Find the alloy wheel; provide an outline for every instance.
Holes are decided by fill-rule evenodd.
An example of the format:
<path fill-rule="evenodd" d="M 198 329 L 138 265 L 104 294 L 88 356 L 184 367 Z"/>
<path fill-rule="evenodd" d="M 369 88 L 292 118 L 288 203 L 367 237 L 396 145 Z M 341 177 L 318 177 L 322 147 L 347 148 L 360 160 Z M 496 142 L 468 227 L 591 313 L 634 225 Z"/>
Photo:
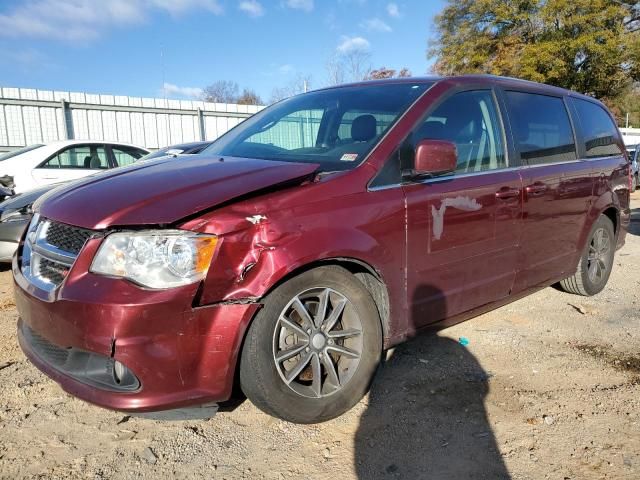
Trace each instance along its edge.
<path fill-rule="evenodd" d="M 340 391 L 349 381 L 357 369 L 362 354 L 363 342 L 362 324 L 351 302 L 343 295 L 334 289 L 326 288 L 315 288 L 302 292 L 291 299 L 280 314 L 273 334 L 273 358 L 277 371 L 286 385 L 299 395 L 311 398 L 322 398 Z"/>
<path fill-rule="evenodd" d="M 609 233 L 602 227 L 595 231 L 590 244 L 587 262 L 588 275 L 591 282 L 595 284 L 599 284 L 606 278 L 609 267 L 611 251 L 611 241 Z"/>

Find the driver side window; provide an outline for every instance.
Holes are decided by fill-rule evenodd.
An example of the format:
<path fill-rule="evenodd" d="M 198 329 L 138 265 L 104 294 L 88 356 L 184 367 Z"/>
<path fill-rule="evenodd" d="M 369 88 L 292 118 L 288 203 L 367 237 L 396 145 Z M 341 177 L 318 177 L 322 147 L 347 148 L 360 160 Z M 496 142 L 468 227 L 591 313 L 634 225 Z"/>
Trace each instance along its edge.
<path fill-rule="evenodd" d="M 267 145 L 286 150 L 294 150 L 308 148 L 315 148 L 321 121 L 324 113 L 324 109 L 316 109 L 312 110 L 303 110 L 292 113 L 280 119 L 265 130 L 255 134 L 248 138 L 245 142 Z"/>
<path fill-rule="evenodd" d="M 417 144 L 422 140 L 445 140 L 455 144 L 457 152 L 457 166 L 455 173 L 460 174 L 480 172 L 505 168 L 506 162 L 502 132 L 498 112 L 492 92 L 488 90 L 462 92 L 454 95 L 437 107 L 429 116 L 413 133 L 410 138 L 411 146 L 410 155 L 414 154 Z M 413 156 L 410 163 L 413 165 Z"/>

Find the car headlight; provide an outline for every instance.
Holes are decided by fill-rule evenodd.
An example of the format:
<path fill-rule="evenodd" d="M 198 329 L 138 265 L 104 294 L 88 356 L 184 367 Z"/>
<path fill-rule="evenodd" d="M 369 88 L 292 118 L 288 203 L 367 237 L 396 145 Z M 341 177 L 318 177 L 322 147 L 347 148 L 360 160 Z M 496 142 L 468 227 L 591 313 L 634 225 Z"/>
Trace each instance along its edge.
<path fill-rule="evenodd" d="M 183 231 L 153 230 L 137 232 L 119 232 L 108 235 L 100 247 L 92 263 L 90 271 L 97 274 L 124 278 L 143 286 L 156 289 L 163 289 L 190 284 L 201 280 L 206 276 L 217 242 L 217 236 L 199 234 Z"/>
<path fill-rule="evenodd" d="M 0 223 L 11 222 L 23 221 L 27 220 L 28 221 L 32 213 L 30 206 L 28 206 L 21 209 L 15 210 L 4 210 L 0 216 Z"/>

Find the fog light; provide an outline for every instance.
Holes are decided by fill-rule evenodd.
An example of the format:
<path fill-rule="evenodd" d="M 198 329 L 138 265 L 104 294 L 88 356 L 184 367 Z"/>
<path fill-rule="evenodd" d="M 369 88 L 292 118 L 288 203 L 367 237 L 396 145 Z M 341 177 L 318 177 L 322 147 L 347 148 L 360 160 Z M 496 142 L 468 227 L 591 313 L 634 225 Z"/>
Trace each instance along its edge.
<path fill-rule="evenodd" d="M 127 371 L 126 367 L 118 361 L 115 361 L 114 364 L 113 370 L 116 383 L 120 384 L 125 375 Z"/>

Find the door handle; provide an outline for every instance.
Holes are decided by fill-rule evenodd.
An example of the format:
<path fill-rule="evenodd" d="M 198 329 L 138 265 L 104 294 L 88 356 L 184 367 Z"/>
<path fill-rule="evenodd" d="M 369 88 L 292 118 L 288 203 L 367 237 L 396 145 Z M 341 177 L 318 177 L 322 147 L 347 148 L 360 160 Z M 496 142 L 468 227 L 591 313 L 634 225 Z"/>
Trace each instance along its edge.
<path fill-rule="evenodd" d="M 533 184 L 526 187 L 526 192 L 529 197 L 538 197 L 544 195 L 548 188 L 547 185 L 540 182 L 537 182 Z"/>
<path fill-rule="evenodd" d="M 495 195 L 497 199 L 506 200 L 518 197 L 520 196 L 521 190 L 519 189 L 507 187 L 504 187 L 497 191 Z"/>

